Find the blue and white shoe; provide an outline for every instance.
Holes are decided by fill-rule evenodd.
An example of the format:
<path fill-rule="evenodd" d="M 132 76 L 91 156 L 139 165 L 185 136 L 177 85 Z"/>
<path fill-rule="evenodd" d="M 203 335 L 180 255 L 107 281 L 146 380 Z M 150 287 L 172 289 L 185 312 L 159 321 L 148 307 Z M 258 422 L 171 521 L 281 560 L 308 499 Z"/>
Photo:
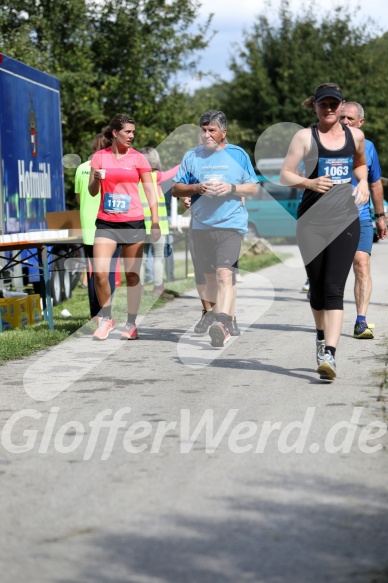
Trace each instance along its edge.
<path fill-rule="evenodd" d="M 371 328 L 370 328 L 365 320 L 361 320 L 358 324 L 356 323 L 354 327 L 354 332 L 353 337 L 359 339 L 374 339 L 374 334 Z"/>

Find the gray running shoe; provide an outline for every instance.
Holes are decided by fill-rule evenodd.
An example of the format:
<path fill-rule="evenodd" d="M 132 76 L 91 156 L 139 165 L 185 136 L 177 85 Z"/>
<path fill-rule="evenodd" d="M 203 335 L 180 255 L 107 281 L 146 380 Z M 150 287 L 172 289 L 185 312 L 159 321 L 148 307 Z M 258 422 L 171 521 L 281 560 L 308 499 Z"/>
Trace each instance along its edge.
<path fill-rule="evenodd" d="M 236 317 L 234 315 L 229 323 L 228 321 L 228 328 L 231 336 L 237 336 L 241 335 L 241 331 L 237 323 Z"/>
<path fill-rule="evenodd" d="M 317 371 L 322 379 L 333 381 L 336 376 L 336 365 L 334 357 L 329 353 L 325 353 L 323 362 L 318 366 Z"/>
<path fill-rule="evenodd" d="M 210 311 L 202 310 L 202 314 L 201 318 L 197 323 L 194 328 L 194 333 L 197 335 L 204 335 L 208 332 L 211 325 L 215 322 L 216 318 L 214 312 Z"/>
<path fill-rule="evenodd" d="M 316 354 L 317 366 L 321 365 L 324 361 L 325 353 L 325 341 L 323 340 L 318 340 L 318 338 L 316 338 Z"/>

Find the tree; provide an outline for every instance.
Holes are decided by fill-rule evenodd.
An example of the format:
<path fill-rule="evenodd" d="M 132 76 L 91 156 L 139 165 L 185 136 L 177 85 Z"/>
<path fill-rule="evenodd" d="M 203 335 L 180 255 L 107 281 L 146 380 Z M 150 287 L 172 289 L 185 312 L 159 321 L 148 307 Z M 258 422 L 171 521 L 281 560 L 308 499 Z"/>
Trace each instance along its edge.
<path fill-rule="evenodd" d="M 93 21 L 93 42 L 92 47 L 97 75 L 97 88 L 100 92 L 102 110 L 108 119 L 118 112 L 124 111 L 132 115 L 141 127 L 160 126 L 159 131 L 170 131 L 174 128 L 165 124 L 166 119 L 161 118 L 161 110 L 164 114 L 163 101 L 170 95 L 170 109 L 174 108 L 174 103 L 181 100 L 181 96 L 174 85 L 174 78 L 177 73 L 184 70 L 194 71 L 196 67 L 196 52 L 203 49 L 207 44 L 206 34 L 210 23 L 211 15 L 204 24 L 197 24 L 198 31 L 193 32 L 189 31 L 195 21 L 199 5 L 198 0 L 147 0 L 143 2 L 130 0 L 107 0 L 95 14 Z"/>
<path fill-rule="evenodd" d="M 283 0 L 279 10 L 277 26 L 270 22 L 266 15 L 258 15 L 251 30 L 245 33 L 243 45 L 237 49 L 236 57 L 231 61 L 231 68 L 234 74 L 233 80 L 226 86 L 222 106 L 229 118 L 236 119 L 240 126 L 250 131 L 244 145 L 253 155 L 254 143 L 263 131 L 274 123 L 291 122 L 305 126 L 311 124 L 315 118 L 311 113 L 300 105 L 311 94 L 316 86 L 323 82 L 331 81 L 339 84 L 348 100 L 360 101 L 371 114 L 365 127 L 367 134 L 381 146 L 380 155 L 388 170 L 388 150 L 382 143 L 382 130 L 387 121 L 386 105 L 380 97 L 386 93 L 387 84 L 384 65 L 387 60 L 387 37 L 372 39 L 376 34 L 372 22 L 360 25 L 354 24 L 353 14 L 348 7 L 339 5 L 325 17 L 317 18 L 314 5 L 307 6 L 303 14 L 291 15 L 288 0 Z M 380 116 L 379 125 L 375 113 L 376 99 Z M 375 133 L 378 124 L 380 136 Z"/>
<path fill-rule="evenodd" d="M 162 136 L 174 130 L 177 124 L 188 122 L 183 117 L 190 109 L 186 98 L 176 85 L 176 75 L 183 70 L 196 71 L 196 52 L 202 50 L 208 43 L 207 34 L 212 14 L 202 23 L 196 23 L 200 0 L 108 0 L 104 2 L 91 0 L 6 0 L 7 4 L 0 8 L 0 39 L 3 51 L 10 56 L 58 77 L 61 83 L 61 93 L 64 153 L 78 153 L 83 160 L 89 156 L 91 139 L 116 113 L 125 112 L 133 115 L 137 123 L 138 135 L 145 138 L 137 140 L 137 146 L 158 144 Z M 73 200 L 73 174 L 65 182 L 69 202 Z"/>
<path fill-rule="evenodd" d="M 383 174 L 386 178 L 388 175 L 388 143 L 386 139 L 386 130 L 388 123 L 388 114 L 386 97 L 388 94 L 388 80 L 384 72 L 388 70 L 388 32 L 381 37 L 372 40 L 365 48 L 366 57 L 368 65 L 368 73 L 364 81 L 358 88 L 357 99 L 364 107 L 366 120 L 363 129 L 367 138 L 374 142 L 378 152 Z"/>
<path fill-rule="evenodd" d="M 75 153 L 85 160 L 90 153 L 90 143 L 96 117 L 102 123 L 104 117 L 100 109 L 98 93 L 94 87 L 97 76 L 93 69 L 93 56 L 90 44 L 89 30 L 90 8 L 84 0 L 13 0 L 11 5 L 2 8 L 0 12 L 0 32 L 3 43 L 3 51 L 10 56 L 59 78 L 61 87 L 62 132 L 64 153 Z M 74 204 L 74 170 L 65 173 L 65 184 L 69 205 Z"/>

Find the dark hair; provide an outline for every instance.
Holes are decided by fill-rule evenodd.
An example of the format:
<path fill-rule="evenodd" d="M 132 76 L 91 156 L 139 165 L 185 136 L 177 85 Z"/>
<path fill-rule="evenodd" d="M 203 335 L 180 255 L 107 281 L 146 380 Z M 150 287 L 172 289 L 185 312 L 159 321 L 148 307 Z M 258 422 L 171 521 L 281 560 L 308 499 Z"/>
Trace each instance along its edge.
<path fill-rule="evenodd" d="M 125 114 L 118 114 L 110 120 L 109 126 L 103 129 L 103 134 L 106 139 L 111 141 L 113 138 L 113 130 L 120 131 L 125 124 L 135 124 L 134 119 L 129 116 Z"/>
<path fill-rule="evenodd" d="M 310 111 L 315 111 L 314 105 L 316 98 L 317 97 L 315 97 L 317 93 L 324 89 L 333 89 L 340 92 L 342 95 L 342 91 L 341 89 L 337 84 L 333 83 L 326 82 L 321 84 L 315 88 L 314 95 L 311 96 L 302 102 L 302 105 L 308 109 L 312 110 Z"/>
<path fill-rule="evenodd" d="M 209 110 L 201 115 L 199 122 L 199 124 L 201 127 L 206 125 L 215 124 L 223 131 L 227 129 L 227 120 L 224 112 L 216 110 Z"/>

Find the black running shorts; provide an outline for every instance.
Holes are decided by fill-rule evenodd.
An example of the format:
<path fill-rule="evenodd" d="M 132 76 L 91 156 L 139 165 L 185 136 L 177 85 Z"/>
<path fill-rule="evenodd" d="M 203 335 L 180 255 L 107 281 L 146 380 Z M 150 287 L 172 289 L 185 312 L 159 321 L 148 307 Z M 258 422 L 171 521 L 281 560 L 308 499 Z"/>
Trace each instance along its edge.
<path fill-rule="evenodd" d="M 233 229 L 206 229 L 206 230 L 192 229 L 192 244 L 194 249 L 196 269 L 201 273 L 211 274 L 215 272 L 217 268 L 228 268 L 234 271 L 238 266 L 238 261 L 241 249 L 242 235 Z"/>
<path fill-rule="evenodd" d="M 146 234 L 144 220 L 125 222 L 107 222 L 97 218 L 96 221 L 96 226 L 95 239 L 100 238 L 106 238 L 112 240 L 121 245 L 129 245 L 141 242 L 144 242 Z"/>

